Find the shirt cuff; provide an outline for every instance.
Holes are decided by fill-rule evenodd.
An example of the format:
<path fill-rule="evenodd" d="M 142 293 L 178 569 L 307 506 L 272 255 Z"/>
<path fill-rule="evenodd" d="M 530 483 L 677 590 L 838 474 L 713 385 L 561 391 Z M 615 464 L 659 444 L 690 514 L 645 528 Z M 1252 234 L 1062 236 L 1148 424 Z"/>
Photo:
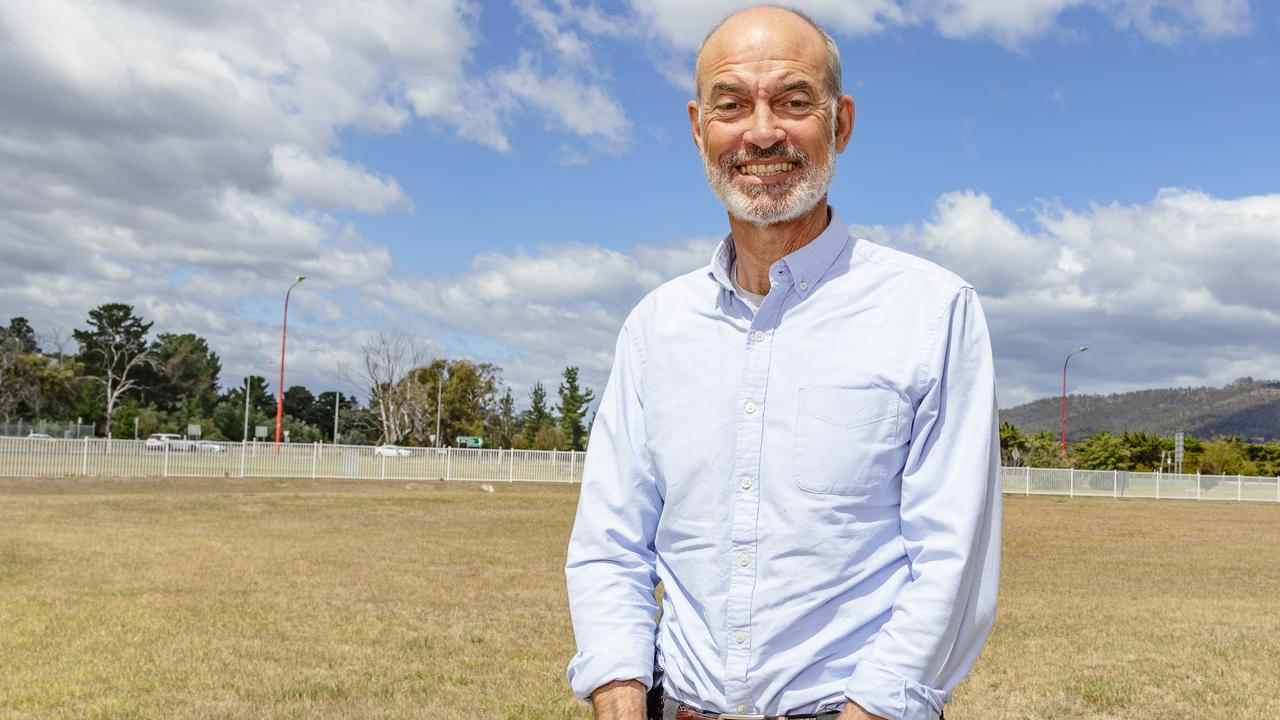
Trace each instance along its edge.
<path fill-rule="evenodd" d="M 614 680 L 638 680 L 648 689 L 652 686 L 654 667 L 654 644 L 652 638 L 631 639 L 610 643 L 607 650 L 585 650 L 577 653 L 568 666 L 567 678 L 576 698 L 589 702 L 591 692 Z"/>
<path fill-rule="evenodd" d="M 939 720 L 948 693 L 922 684 L 871 662 L 860 660 L 856 665 L 853 673 L 845 687 L 845 695 L 868 712 L 892 720 Z"/>

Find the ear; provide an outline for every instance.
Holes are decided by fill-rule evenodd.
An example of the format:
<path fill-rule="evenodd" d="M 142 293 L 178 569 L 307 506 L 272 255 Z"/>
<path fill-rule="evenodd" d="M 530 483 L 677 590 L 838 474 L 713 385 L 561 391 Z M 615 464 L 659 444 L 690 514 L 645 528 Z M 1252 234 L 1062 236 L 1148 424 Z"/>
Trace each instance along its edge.
<path fill-rule="evenodd" d="M 847 146 L 853 130 L 855 115 L 855 103 L 850 95 L 841 95 L 837 102 L 835 143 L 837 152 L 843 152 Z"/>
<path fill-rule="evenodd" d="M 702 143 L 701 128 L 699 122 L 699 110 L 696 100 L 690 100 L 687 105 L 692 137 L 696 147 L 697 147 L 701 153 L 703 147 Z"/>

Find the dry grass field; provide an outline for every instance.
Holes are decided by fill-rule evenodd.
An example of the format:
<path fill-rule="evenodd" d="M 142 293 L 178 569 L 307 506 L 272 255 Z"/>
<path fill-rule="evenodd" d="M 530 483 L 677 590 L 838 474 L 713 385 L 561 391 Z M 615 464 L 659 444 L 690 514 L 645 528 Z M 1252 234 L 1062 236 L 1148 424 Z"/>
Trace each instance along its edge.
<path fill-rule="evenodd" d="M 577 488 L 501 485 L 490 495 L 473 485 L 390 482 L 215 480 L 0 479 L 0 718 L 588 718 L 588 712 L 569 697 L 562 669 L 572 650 L 561 569 Z M 972 677 L 958 691 L 948 718 L 1259 718 L 1280 716 L 1280 506 L 1009 497 L 1006 501 L 1004 579 L 998 625 Z"/>

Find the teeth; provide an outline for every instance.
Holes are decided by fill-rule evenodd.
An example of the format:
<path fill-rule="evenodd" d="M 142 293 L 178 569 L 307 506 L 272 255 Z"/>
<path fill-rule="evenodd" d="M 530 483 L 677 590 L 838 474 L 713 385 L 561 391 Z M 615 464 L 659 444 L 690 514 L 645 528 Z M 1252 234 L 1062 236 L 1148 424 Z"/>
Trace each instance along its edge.
<path fill-rule="evenodd" d="M 786 162 L 788 163 L 761 164 L 743 165 L 738 167 L 739 173 L 750 175 L 770 175 L 791 170 L 795 168 L 795 163 Z"/>

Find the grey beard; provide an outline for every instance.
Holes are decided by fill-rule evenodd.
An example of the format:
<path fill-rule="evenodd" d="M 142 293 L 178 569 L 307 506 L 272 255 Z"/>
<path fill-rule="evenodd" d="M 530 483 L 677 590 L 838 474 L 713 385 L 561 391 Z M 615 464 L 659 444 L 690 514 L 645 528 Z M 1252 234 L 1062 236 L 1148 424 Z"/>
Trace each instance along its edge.
<path fill-rule="evenodd" d="M 762 150 L 746 150 L 738 152 L 719 163 L 714 163 L 703 149 L 701 153 L 708 183 L 731 216 L 741 221 L 760 226 L 768 226 L 797 219 L 814 208 L 826 195 L 834 175 L 835 163 L 834 136 L 827 146 L 825 162 L 816 165 L 803 153 L 789 144 L 782 150 L 788 161 L 801 165 L 801 173 L 791 180 L 777 185 L 759 185 L 743 188 L 736 183 L 736 166 L 748 160 L 779 155 L 773 147 Z"/>

